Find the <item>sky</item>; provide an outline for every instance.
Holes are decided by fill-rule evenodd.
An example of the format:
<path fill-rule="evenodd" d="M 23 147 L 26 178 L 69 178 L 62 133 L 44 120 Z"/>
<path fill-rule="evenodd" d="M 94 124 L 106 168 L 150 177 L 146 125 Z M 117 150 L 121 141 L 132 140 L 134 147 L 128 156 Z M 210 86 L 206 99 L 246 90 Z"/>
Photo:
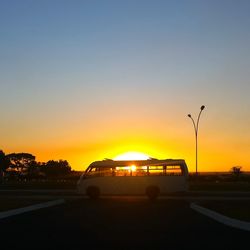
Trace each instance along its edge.
<path fill-rule="evenodd" d="M 92 161 L 115 157 L 120 154 L 130 151 L 145 153 L 152 157 L 161 159 L 174 158 L 185 159 L 190 171 L 195 171 L 195 138 L 193 125 L 187 114 L 191 114 L 196 119 L 202 105 L 207 106 L 201 114 L 198 137 L 198 171 L 229 171 L 232 166 L 242 166 L 244 171 L 250 171 L 250 69 L 250 0 L 182 0 L 178 1 L 142 0 L 67 0 L 0 0 L 0 147 L 5 153 L 20 152 L 33 153 L 38 161 L 67 159 L 74 170 L 84 170 Z"/>

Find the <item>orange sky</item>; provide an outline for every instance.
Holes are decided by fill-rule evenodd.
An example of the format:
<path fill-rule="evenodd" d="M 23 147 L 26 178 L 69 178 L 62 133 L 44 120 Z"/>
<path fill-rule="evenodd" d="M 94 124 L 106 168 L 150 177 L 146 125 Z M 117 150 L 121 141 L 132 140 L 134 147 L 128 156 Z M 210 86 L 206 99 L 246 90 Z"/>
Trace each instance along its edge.
<path fill-rule="evenodd" d="M 36 128 L 36 135 L 33 134 L 29 127 L 23 129 L 22 134 L 6 137 L 2 136 L 10 146 L 4 148 L 6 153 L 23 151 L 30 152 L 37 156 L 37 161 L 46 161 L 50 159 L 67 159 L 74 170 L 83 170 L 93 161 L 108 158 L 113 158 L 120 154 L 130 151 L 141 152 L 153 157 L 161 159 L 170 158 L 181 158 L 186 160 L 190 171 L 195 171 L 195 146 L 193 125 L 187 116 L 183 107 L 175 113 L 169 109 L 168 116 L 162 116 L 158 114 L 152 114 L 149 110 L 147 114 L 138 111 L 138 115 L 134 116 L 129 114 L 121 116 L 118 111 L 106 116 L 102 116 L 98 122 L 97 117 L 81 126 L 78 124 L 72 124 L 57 130 L 44 132 L 44 127 Z M 198 171 L 228 171 L 232 166 L 237 165 L 243 166 L 243 170 L 250 170 L 250 161 L 248 157 L 249 147 L 249 142 L 245 137 L 244 131 L 238 131 L 234 129 L 240 125 L 236 122 L 229 125 L 221 123 L 218 125 L 215 118 L 211 115 L 216 107 L 208 106 L 203 112 L 200 120 L 199 143 L 199 160 Z M 193 116 L 197 115 L 199 107 L 193 112 Z"/>

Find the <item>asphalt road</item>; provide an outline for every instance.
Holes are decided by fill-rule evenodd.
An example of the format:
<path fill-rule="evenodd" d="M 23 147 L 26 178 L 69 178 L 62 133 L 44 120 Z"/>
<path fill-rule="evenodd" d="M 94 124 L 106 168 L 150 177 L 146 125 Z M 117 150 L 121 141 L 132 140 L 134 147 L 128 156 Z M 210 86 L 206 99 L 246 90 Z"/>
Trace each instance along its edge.
<path fill-rule="evenodd" d="M 190 209 L 188 201 L 174 200 L 159 200 L 155 202 L 151 202 L 146 199 L 128 198 L 118 198 L 114 199 L 102 199 L 95 201 L 84 199 L 69 202 L 63 205 L 36 211 L 2 220 L 0 222 L 0 236 L 1 238 L 0 249 L 153 249 L 239 249 L 249 245 L 250 233 L 222 225 Z"/>

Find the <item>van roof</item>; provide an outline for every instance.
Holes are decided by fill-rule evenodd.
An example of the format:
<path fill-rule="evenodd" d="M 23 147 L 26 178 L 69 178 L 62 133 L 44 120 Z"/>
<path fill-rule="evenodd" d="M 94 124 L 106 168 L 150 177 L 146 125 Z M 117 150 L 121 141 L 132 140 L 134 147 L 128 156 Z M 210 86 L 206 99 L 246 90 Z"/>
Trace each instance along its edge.
<path fill-rule="evenodd" d="M 132 165 L 141 166 L 149 166 L 166 165 L 170 166 L 179 165 L 186 166 L 185 160 L 181 159 L 167 159 L 163 160 L 153 159 L 151 158 L 147 160 L 129 160 L 117 161 L 109 159 L 106 159 L 102 161 L 96 161 L 90 164 L 89 167 L 93 168 L 94 167 L 100 167 L 98 168 L 107 167 L 128 166 Z"/>

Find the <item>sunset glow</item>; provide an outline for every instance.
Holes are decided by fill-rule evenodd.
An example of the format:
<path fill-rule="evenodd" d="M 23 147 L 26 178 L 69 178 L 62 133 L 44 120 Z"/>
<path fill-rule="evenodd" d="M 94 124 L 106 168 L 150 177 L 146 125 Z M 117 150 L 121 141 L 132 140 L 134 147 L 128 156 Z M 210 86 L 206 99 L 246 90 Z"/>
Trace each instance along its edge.
<path fill-rule="evenodd" d="M 114 160 L 145 160 L 149 159 L 149 156 L 143 153 L 135 152 L 127 152 L 125 153 L 124 153 L 115 157 Z M 134 167 L 136 166 L 131 166 Z"/>
<path fill-rule="evenodd" d="M 131 171 L 136 171 L 136 167 L 137 166 L 134 165 L 130 166 Z"/>

